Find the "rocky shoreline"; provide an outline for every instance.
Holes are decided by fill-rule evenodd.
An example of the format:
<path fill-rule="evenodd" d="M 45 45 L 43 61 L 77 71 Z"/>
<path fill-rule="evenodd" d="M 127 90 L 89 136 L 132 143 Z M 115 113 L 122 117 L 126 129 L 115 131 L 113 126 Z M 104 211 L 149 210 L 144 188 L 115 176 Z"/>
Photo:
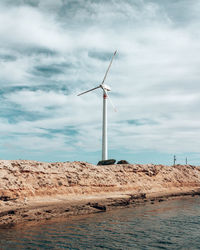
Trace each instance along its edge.
<path fill-rule="evenodd" d="M 117 208 L 140 205 L 146 202 L 160 202 L 170 198 L 200 195 L 200 167 L 179 165 L 175 166 L 169 166 L 146 164 L 148 165 L 131 164 L 103 166 L 98 166 L 82 162 L 46 163 L 42 162 L 17 160 L 19 161 L 0 161 L 0 228 L 4 228 L 42 223 L 46 223 L 50 221 L 65 220 L 72 217 L 108 211 Z"/>

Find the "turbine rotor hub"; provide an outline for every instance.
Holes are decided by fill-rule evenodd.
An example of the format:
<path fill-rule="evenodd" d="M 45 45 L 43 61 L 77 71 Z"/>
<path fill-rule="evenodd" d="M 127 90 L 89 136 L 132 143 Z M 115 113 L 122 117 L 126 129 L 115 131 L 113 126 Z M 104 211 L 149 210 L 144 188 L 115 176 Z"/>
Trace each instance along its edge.
<path fill-rule="evenodd" d="M 111 91 L 111 89 L 108 85 L 102 84 L 101 87 L 108 91 Z"/>

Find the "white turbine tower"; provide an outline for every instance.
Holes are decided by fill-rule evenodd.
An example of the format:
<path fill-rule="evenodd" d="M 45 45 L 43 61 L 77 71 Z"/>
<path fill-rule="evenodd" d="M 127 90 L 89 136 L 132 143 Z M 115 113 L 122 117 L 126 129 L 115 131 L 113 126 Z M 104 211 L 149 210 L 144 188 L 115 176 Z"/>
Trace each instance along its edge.
<path fill-rule="evenodd" d="M 107 160 L 108 156 L 107 149 L 107 97 L 116 112 L 116 109 L 110 98 L 108 94 L 108 91 L 111 91 L 110 87 L 104 84 L 105 81 L 110 68 L 117 51 L 115 51 L 113 55 L 109 65 L 102 82 L 100 85 L 96 87 L 79 94 L 78 96 L 85 94 L 96 89 L 101 88 L 103 91 L 103 119 L 102 136 L 102 160 Z"/>

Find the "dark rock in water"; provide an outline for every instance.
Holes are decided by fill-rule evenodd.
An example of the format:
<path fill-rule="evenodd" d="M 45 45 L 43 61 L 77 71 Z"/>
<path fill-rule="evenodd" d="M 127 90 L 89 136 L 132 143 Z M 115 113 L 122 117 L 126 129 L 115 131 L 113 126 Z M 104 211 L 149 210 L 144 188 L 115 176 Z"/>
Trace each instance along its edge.
<path fill-rule="evenodd" d="M 121 160 L 116 163 L 118 164 L 129 164 L 129 162 L 125 160 Z"/>
<path fill-rule="evenodd" d="M 105 160 L 99 161 L 97 165 L 111 165 L 115 164 L 116 160 L 114 159 L 108 159 L 110 160 Z"/>

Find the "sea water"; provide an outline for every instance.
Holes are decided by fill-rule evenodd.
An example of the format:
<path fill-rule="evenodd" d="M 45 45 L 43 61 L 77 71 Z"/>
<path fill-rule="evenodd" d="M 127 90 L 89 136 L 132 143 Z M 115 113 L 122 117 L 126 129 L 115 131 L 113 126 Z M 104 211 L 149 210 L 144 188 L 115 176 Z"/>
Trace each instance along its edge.
<path fill-rule="evenodd" d="M 192 197 L 153 203 L 155 204 L 148 203 L 134 207 L 128 208 L 118 209 L 103 213 L 99 213 L 80 218 L 76 218 L 72 220 L 66 219 L 61 222 L 44 225 L 28 227 L 21 229 L 10 229 L 0 230 L 0 249 L 90 249 L 200 249 L 200 198 L 196 196 Z"/>

